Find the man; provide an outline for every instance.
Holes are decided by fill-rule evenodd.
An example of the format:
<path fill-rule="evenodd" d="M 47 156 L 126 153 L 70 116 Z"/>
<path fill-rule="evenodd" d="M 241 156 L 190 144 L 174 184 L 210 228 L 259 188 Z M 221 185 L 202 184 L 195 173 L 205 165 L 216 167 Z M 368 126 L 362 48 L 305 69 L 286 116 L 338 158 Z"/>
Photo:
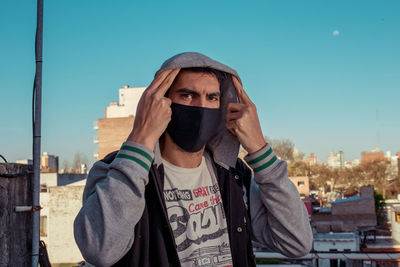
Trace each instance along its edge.
<path fill-rule="evenodd" d="M 298 257 L 308 253 L 312 243 L 312 235 L 305 208 L 295 187 L 287 177 L 287 164 L 276 157 L 269 144 L 265 143 L 255 107 L 243 89 L 237 73 L 230 68 L 198 53 L 182 53 L 166 61 L 142 96 L 137 109 L 133 130 L 119 151 L 94 164 L 88 176 L 83 198 L 83 206 L 74 223 L 75 238 L 84 258 L 90 263 L 101 266 L 255 266 L 251 239 L 270 249 L 292 257 Z M 240 144 L 249 153 L 245 159 L 254 172 L 254 179 L 250 170 L 242 161 L 237 159 Z"/>

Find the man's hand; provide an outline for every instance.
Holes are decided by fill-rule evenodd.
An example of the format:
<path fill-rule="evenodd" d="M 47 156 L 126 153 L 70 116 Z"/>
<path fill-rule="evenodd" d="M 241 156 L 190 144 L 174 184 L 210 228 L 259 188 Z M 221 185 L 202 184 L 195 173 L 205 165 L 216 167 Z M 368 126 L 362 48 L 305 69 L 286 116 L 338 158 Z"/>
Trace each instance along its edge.
<path fill-rule="evenodd" d="M 236 136 L 241 144 L 248 153 L 252 153 L 256 152 L 266 145 L 261 129 L 257 113 L 256 107 L 245 92 L 241 84 L 238 79 L 234 76 L 232 76 L 233 83 L 236 89 L 239 99 L 240 103 L 229 103 L 227 110 L 226 126 L 228 130 Z"/>
<path fill-rule="evenodd" d="M 170 107 L 171 105 L 171 99 L 164 97 L 165 94 L 171 85 L 180 70 L 179 68 L 177 69 L 167 70 L 157 74 L 150 86 L 144 91 L 139 102 L 134 123 L 133 129 L 127 140 L 141 144 L 154 151 L 154 147 L 159 138 L 165 130 L 171 119 L 172 112 Z"/>

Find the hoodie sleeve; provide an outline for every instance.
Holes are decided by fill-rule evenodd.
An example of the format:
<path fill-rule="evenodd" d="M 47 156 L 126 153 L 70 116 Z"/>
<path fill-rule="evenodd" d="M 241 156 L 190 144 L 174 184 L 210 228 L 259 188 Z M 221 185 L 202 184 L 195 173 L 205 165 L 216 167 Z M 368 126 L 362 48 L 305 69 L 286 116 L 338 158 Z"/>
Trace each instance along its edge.
<path fill-rule="evenodd" d="M 125 142 L 122 146 L 115 158 L 110 164 L 100 161 L 95 163 L 89 173 L 83 195 L 83 205 L 74 222 L 74 234 L 76 242 L 82 254 L 86 261 L 97 266 L 109 266 L 113 264 L 123 257 L 132 246 L 134 239 L 134 230 L 135 226 L 143 214 L 145 203 L 144 195 L 145 187 L 148 182 L 148 174 L 154 155 L 149 149 L 139 144 L 131 142 Z"/>
<path fill-rule="evenodd" d="M 288 177 L 287 167 L 287 163 L 277 158 L 269 144 L 255 153 L 247 155 L 245 159 L 254 172 L 254 180 L 252 180 L 250 192 L 250 210 L 254 239 L 270 250 L 278 252 L 289 257 L 300 257 L 305 255 L 311 250 L 313 237 L 305 205 L 303 203 L 295 186 Z"/>

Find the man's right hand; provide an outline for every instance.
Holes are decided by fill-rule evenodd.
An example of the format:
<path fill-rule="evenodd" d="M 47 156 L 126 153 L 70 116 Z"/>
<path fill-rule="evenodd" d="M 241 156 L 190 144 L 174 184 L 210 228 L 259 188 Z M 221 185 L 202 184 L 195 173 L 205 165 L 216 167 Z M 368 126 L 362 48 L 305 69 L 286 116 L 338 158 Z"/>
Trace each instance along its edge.
<path fill-rule="evenodd" d="M 156 143 L 167 127 L 171 119 L 172 112 L 170 107 L 171 105 L 171 99 L 164 97 L 165 94 L 170 87 L 181 68 L 177 68 L 178 69 L 166 70 L 158 73 L 151 84 L 143 93 L 139 101 L 133 128 L 127 140 L 128 141 L 132 141 L 143 145 L 153 151 Z"/>

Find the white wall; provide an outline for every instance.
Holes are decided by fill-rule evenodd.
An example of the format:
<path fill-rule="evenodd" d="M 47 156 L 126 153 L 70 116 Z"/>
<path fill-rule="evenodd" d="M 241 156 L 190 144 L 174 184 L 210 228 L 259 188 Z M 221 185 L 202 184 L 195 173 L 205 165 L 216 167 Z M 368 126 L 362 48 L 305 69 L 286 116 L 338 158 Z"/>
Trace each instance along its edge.
<path fill-rule="evenodd" d="M 59 263 L 77 263 L 83 260 L 83 258 L 76 244 L 73 233 L 73 222 L 81 207 L 82 203 L 82 195 L 84 186 L 58 186 L 54 187 L 49 187 L 47 192 L 41 192 L 41 205 L 43 208 L 41 212 L 41 216 L 47 216 L 47 237 L 40 237 L 46 243 L 50 261 L 52 264 Z"/>
<path fill-rule="evenodd" d="M 343 251 L 348 248 L 351 251 L 359 251 L 359 238 L 357 234 L 353 233 L 325 233 L 323 234 L 316 234 L 314 237 L 314 250 L 319 251 L 329 251 L 335 249 L 338 251 Z"/>
<path fill-rule="evenodd" d="M 46 185 L 48 187 L 53 186 L 57 186 L 58 176 L 58 174 L 56 173 L 40 173 L 40 184 L 42 185 Z"/>
<path fill-rule="evenodd" d="M 142 94 L 146 87 L 129 87 L 125 86 L 125 87 L 119 89 L 119 105 L 111 104 L 106 108 L 106 118 L 113 118 L 122 117 L 135 116 L 138 103 Z"/>
<path fill-rule="evenodd" d="M 396 216 L 395 211 L 400 212 L 400 205 L 396 204 L 398 205 L 393 205 L 391 208 L 391 222 L 392 234 L 392 238 L 398 242 L 400 242 L 400 223 L 398 222 L 396 222 L 395 217 Z"/>

